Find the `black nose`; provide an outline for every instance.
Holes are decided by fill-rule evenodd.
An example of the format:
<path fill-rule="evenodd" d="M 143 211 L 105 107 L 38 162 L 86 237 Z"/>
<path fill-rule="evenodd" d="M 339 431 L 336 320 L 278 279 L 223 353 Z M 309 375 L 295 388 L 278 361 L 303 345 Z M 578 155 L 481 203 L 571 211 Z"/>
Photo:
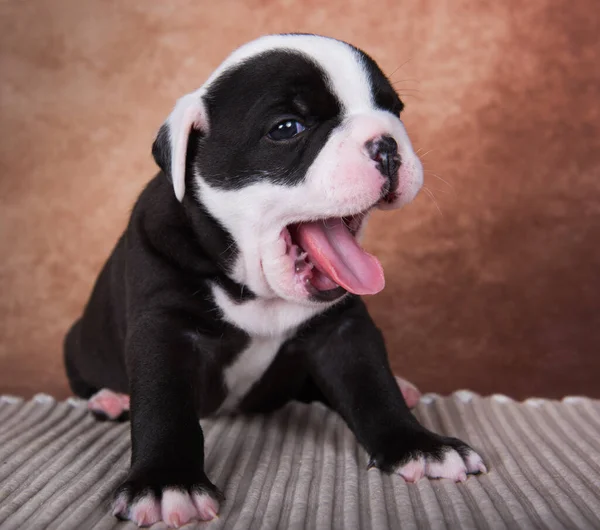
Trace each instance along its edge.
<path fill-rule="evenodd" d="M 398 168 L 402 162 L 398 153 L 398 146 L 396 141 L 390 136 L 385 135 L 369 141 L 365 144 L 368 154 L 377 164 L 377 168 L 384 176 L 393 180 L 397 177 Z"/>

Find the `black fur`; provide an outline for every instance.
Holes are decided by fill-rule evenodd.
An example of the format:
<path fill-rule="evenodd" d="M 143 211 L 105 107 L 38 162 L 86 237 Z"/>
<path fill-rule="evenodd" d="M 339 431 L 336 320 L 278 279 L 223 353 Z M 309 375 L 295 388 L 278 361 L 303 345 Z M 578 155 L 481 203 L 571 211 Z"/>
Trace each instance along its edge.
<path fill-rule="evenodd" d="M 204 472 L 203 434 L 197 419 L 215 413 L 227 395 L 222 373 L 246 347 L 251 337 L 222 319 L 211 295 L 211 283 L 219 283 L 241 304 L 255 296 L 246 286 L 238 285 L 229 276 L 231 266 L 239 251 L 233 239 L 208 213 L 193 191 L 185 194 L 182 204 L 175 198 L 170 181 L 169 131 L 162 127 L 153 146 L 153 155 L 163 171 L 148 184 L 136 203 L 127 228 L 101 272 L 83 314 L 68 333 L 65 343 L 65 367 L 74 393 L 86 399 L 104 387 L 131 395 L 132 460 L 130 474 L 118 491 L 132 499 L 150 490 L 159 496 L 163 488 L 171 486 L 221 495 Z M 443 438 L 423 429 L 409 411 L 391 372 L 381 332 L 376 328 L 360 298 L 351 296 L 304 324 L 293 337 L 284 344 L 270 367 L 238 407 L 246 413 L 273 410 L 289 400 L 322 401 L 340 413 L 372 458 L 372 463 L 387 471 L 418 453 L 428 453 L 440 458 L 446 444 L 465 452 L 469 448 L 457 440 Z M 273 52 L 253 58 L 222 76 L 212 85 L 206 101 L 210 118 L 210 135 L 197 130 L 190 137 L 188 153 L 188 177 L 197 168 L 212 187 L 239 189 L 256 180 L 257 172 L 274 183 L 291 186 L 301 180 L 340 118 L 340 104 L 328 88 L 325 73 L 307 58 L 292 52 Z M 359 52 L 369 70 L 375 100 L 383 108 L 399 113 L 403 106 L 384 75 L 369 57 Z M 274 143 L 264 135 L 283 117 L 295 117 L 307 124 L 308 130 L 291 141 Z"/>
<path fill-rule="evenodd" d="M 223 74 L 210 88 L 205 100 L 210 118 L 210 134 L 201 140 L 190 144 L 195 157 L 195 167 L 202 167 L 202 176 L 211 186 L 226 189 L 237 189 L 253 183 L 259 178 L 283 185 L 293 185 L 302 180 L 333 129 L 340 123 L 341 104 L 328 88 L 325 73 L 315 64 L 301 54 L 285 51 L 275 51 L 253 57 L 234 69 Z M 281 121 L 288 118 L 297 118 L 308 127 L 305 131 L 289 141 L 275 142 L 267 138 L 267 133 Z M 253 99 L 252 94 L 265 94 L 262 98 Z"/>

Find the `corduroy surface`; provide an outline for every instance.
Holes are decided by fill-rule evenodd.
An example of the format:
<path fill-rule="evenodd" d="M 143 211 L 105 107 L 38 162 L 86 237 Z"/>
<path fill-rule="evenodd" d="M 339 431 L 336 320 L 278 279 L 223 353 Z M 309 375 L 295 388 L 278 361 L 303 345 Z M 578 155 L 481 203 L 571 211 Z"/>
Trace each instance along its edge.
<path fill-rule="evenodd" d="M 571 397 L 562 401 L 532 400 L 520 403 L 500 395 L 486 398 L 462 390 L 447 398 L 426 394 L 415 412 L 422 422 L 434 430 L 465 438 L 482 453 L 489 468 L 489 474 L 470 478 L 460 485 L 446 480 L 425 480 L 409 485 L 399 476 L 388 476 L 376 470 L 366 471 L 367 456 L 339 416 L 322 406 L 292 404 L 269 416 L 227 418 L 205 421 L 207 473 L 227 496 L 218 519 L 209 524 L 197 524 L 197 528 L 224 529 L 325 529 L 560 528 L 573 529 L 600 528 L 600 401 Z M 129 425 L 97 422 L 89 416 L 81 400 L 58 401 L 41 394 L 29 402 L 7 397 L 0 398 L 0 529 L 134 529 L 134 524 L 119 522 L 109 514 L 108 502 L 111 492 L 126 473 L 130 455 Z M 165 528 L 162 523 L 152 528 Z"/>

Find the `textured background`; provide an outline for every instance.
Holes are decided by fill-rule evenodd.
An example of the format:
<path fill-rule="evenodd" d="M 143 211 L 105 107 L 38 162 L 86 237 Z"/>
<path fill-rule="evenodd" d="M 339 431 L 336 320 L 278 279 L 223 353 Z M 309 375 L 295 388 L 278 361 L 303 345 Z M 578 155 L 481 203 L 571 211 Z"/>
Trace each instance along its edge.
<path fill-rule="evenodd" d="M 156 1 L 1 0 L 0 11 L 0 391 L 25 395 L 44 390 L 60 397 L 68 394 L 61 361 L 61 340 L 66 329 L 81 310 L 98 271 L 123 228 L 133 200 L 155 170 L 149 151 L 153 136 L 178 96 L 199 86 L 231 49 L 263 33 L 287 31 L 317 32 L 347 40 L 367 50 L 389 74 L 408 105 L 404 120 L 424 159 L 427 186 L 438 204 L 424 191 L 405 211 L 376 215 L 368 230 L 367 247 L 381 258 L 387 273 L 387 290 L 368 301 L 375 319 L 386 332 L 393 368 L 428 391 L 447 392 L 464 386 L 482 393 L 501 392 L 515 396 L 581 394 L 600 396 L 600 129 L 600 15 L 595 0 L 545 0 L 489 2 L 482 0 L 425 1 L 367 0 L 208 2 L 194 0 Z"/>

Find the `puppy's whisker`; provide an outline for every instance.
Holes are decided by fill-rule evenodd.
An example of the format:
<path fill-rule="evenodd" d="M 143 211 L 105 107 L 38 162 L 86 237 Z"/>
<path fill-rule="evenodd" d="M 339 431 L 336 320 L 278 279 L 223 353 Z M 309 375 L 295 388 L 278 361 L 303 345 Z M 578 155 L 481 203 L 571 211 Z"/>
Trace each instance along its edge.
<path fill-rule="evenodd" d="M 452 190 L 445 190 L 440 188 L 428 186 L 430 190 L 442 193 L 451 195 L 456 196 L 456 194 L 455 190 L 451 189 Z"/>
<path fill-rule="evenodd" d="M 414 56 L 411 56 L 399 66 L 389 75 L 388 79 L 392 80 L 391 79 L 396 72 L 397 72 L 403 67 L 411 61 L 412 61 L 413 57 Z"/>
<path fill-rule="evenodd" d="M 220 254 L 226 256 L 231 249 L 235 246 L 235 242 L 233 242 L 227 246 Z"/>
<path fill-rule="evenodd" d="M 407 79 L 403 79 L 395 81 L 391 84 L 394 86 L 401 83 L 411 82 L 420 83 L 420 80 L 416 78 L 405 78 Z"/>
<path fill-rule="evenodd" d="M 423 172 L 431 175 L 438 179 L 447 185 L 451 188 L 454 189 L 454 186 L 450 183 L 441 177 L 437 174 L 430 170 L 424 169 Z"/>
<path fill-rule="evenodd" d="M 423 190 L 427 193 L 433 203 L 437 209 L 440 215 L 443 216 L 443 215 L 435 198 L 435 197 L 431 191 L 430 189 L 425 186 L 423 186 Z"/>
<path fill-rule="evenodd" d="M 434 151 L 435 151 L 435 149 L 431 149 L 427 151 L 424 154 L 420 155 L 421 160 L 422 159 L 429 154 Z"/>
<path fill-rule="evenodd" d="M 453 193 L 454 190 L 444 190 L 439 188 L 428 186 L 427 188 L 432 191 L 434 190 L 441 193 L 448 194 Z"/>
<path fill-rule="evenodd" d="M 414 94 L 408 94 L 400 92 L 399 91 L 399 96 L 403 98 L 410 97 L 414 98 L 418 100 L 420 99 L 419 96 L 418 96 Z"/>
<path fill-rule="evenodd" d="M 400 87 L 401 90 L 406 91 L 421 93 L 420 89 L 416 88 Z M 393 86 L 396 87 L 396 85 L 399 83 L 394 83 Z"/>

